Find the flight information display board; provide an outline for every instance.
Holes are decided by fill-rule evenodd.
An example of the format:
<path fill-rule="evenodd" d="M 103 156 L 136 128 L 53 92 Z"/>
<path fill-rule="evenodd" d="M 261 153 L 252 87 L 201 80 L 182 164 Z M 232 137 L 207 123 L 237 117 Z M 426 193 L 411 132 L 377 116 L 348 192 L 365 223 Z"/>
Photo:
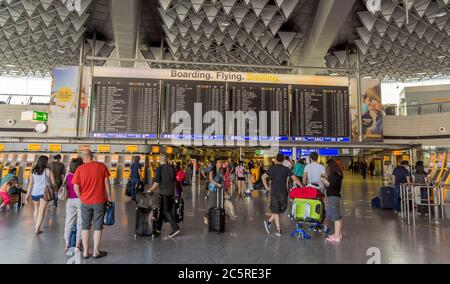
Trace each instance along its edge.
<path fill-rule="evenodd" d="M 222 135 L 204 137 L 203 132 L 206 126 L 201 123 L 201 127 L 197 128 L 193 125 L 196 123 L 196 118 L 203 122 L 203 116 L 210 111 L 217 111 L 222 117 L 225 117 L 226 99 L 226 84 L 219 82 L 208 82 L 186 81 L 167 80 L 163 81 L 162 110 L 162 118 L 161 139 L 199 139 L 216 140 L 224 139 Z M 172 123 L 172 118 L 178 111 L 183 111 L 190 115 L 191 123 L 190 135 L 182 135 L 179 133 L 173 133 L 174 129 L 179 125 Z M 194 104 L 201 104 L 201 109 L 196 109 Z M 202 133 L 194 133 L 199 130 Z"/>
<path fill-rule="evenodd" d="M 93 103 L 93 121 L 90 136 L 98 138 L 127 138 L 156 139 L 158 131 L 160 84 L 160 80 L 124 78 L 111 78 L 97 77 L 93 79 L 94 86 Z"/>
<path fill-rule="evenodd" d="M 235 122 L 235 136 L 230 135 L 226 138 L 237 140 L 243 139 L 248 140 L 279 140 L 284 141 L 289 139 L 289 113 L 288 108 L 289 94 L 288 85 L 253 84 L 237 83 L 229 83 L 230 97 L 230 110 L 234 112 L 241 111 L 248 114 L 249 111 L 254 111 L 256 115 L 256 122 L 255 117 L 251 118 L 245 124 Z M 263 121 L 260 116 L 260 112 L 267 112 L 266 128 L 261 124 Z M 251 133 L 250 129 L 252 124 L 257 126 L 258 132 Z M 272 123 L 272 112 L 278 112 L 278 119 L 275 115 Z M 274 136 L 272 131 L 276 128 L 278 131 L 278 136 Z M 241 133 L 245 133 L 244 137 L 240 136 Z M 241 128 L 245 126 L 245 131 Z"/>
<path fill-rule="evenodd" d="M 350 142 L 350 117 L 349 94 L 348 87 L 303 86 L 293 85 L 292 88 L 293 97 L 292 130 L 292 138 L 296 141 L 319 142 Z"/>

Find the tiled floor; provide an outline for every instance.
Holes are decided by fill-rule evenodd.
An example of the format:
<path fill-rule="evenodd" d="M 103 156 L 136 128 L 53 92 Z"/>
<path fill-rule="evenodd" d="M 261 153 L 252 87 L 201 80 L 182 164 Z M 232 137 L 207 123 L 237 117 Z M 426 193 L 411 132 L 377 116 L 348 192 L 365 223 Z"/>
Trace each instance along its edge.
<path fill-rule="evenodd" d="M 344 241 L 340 244 L 328 244 L 322 235 L 313 235 L 312 240 L 301 240 L 293 239 L 288 235 L 294 226 L 286 215 L 282 221 L 285 234 L 281 238 L 266 235 L 262 222 L 268 209 L 267 198 L 257 194 L 250 198 L 234 200 L 238 217 L 237 221 L 227 221 L 227 232 L 223 234 L 208 233 L 202 219 L 207 207 L 203 198 L 205 193 L 204 188 L 188 189 L 185 195 L 185 222 L 182 227 L 182 234 L 174 240 L 166 238 L 152 240 L 152 238 L 134 239 L 134 204 L 123 197 L 123 188 L 115 188 L 115 198 L 117 202 L 116 225 L 105 229 L 103 247 L 110 254 L 105 258 L 97 261 L 90 259 L 81 263 L 171 263 L 186 264 L 237 263 L 241 264 L 316 263 L 367 263 L 370 257 L 366 254 L 371 247 L 380 249 L 382 263 L 450 263 L 450 222 L 438 223 L 420 220 L 416 228 L 406 225 L 392 212 L 373 210 L 370 206 L 370 201 L 377 193 L 380 183 L 375 180 L 362 181 L 360 177 L 348 175 L 345 180 L 344 188 Z M 0 212 L 0 263 L 66 263 L 69 259 L 63 252 L 64 243 L 63 232 L 65 212 L 63 204 L 57 210 L 49 208 L 44 228 L 44 233 L 37 237 L 33 235 L 32 208 L 27 207 L 20 211 Z M 167 235 L 169 228 L 165 227 L 162 235 Z"/>

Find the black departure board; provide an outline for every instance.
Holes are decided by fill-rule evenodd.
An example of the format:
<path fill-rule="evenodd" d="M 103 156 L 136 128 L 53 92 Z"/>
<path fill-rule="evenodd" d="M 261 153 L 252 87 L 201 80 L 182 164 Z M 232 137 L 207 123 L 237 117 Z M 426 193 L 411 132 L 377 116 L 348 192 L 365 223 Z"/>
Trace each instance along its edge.
<path fill-rule="evenodd" d="M 136 138 L 153 139 L 157 138 L 159 109 L 160 85 L 160 80 L 123 78 L 94 78 L 94 98 L 93 121 L 91 129 L 91 136 L 95 137 L 112 138 Z"/>
<path fill-rule="evenodd" d="M 292 129 L 293 140 L 308 141 L 341 142 L 345 142 L 349 141 L 350 133 L 350 124 L 349 95 L 347 87 L 304 86 L 296 86 L 292 86 L 293 98 Z"/>
<path fill-rule="evenodd" d="M 205 115 L 211 111 L 217 111 L 223 117 L 225 116 L 226 102 L 226 84 L 219 82 L 178 81 L 174 80 L 163 81 L 162 116 L 161 139 L 180 138 L 205 139 L 223 139 L 223 137 L 203 137 L 203 131 L 210 125 L 202 123 Z M 191 121 L 190 137 L 184 137 L 176 136 L 181 133 L 173 133 L 174 129 L 179 125 L 172 123 L 172 116 L 179 111 L 188 113 Z M 195 127 L 196 119 L 201 122 L 201 127 Z"/>
<path fill-rule="evenodd" d="M 289 94 L 288 85 L 253 84 L 235 83 L 229 83 L 230 95 L 230 110 L 234 112 L 241 111 L 246 113 L 253 110 L 256 114 L 258 125 L 257 139 L 265 139 L 265 138 L 281 140 L 288 140 L 289 136 L 289 106 L 288 108 Z M 246 139 L 248 135 L 252 136 L 256 133 L 248 130 L 252 127 L 249 126 L 255 121 L 251 120 L 244 125 L 243 124 L 235 125 L 235 134 L 244 132 L 241 130 L 237 130 L 241 127 L 246 127 Z M 260 127 L 263 120 L 260 116 L 260 112 L 267 112 L 267 127 Z M 277 137 L 273 137 L 272 130 L 277 127 L 279 135 Z M 272 123 L 272 112 L 278 112 L 278 119 L 273 115 L 274 121 Z M 266 133 L 262 133 L 262 129 L 266 129 Z M 244 137 L 233 137 L 240 139 Z"/>

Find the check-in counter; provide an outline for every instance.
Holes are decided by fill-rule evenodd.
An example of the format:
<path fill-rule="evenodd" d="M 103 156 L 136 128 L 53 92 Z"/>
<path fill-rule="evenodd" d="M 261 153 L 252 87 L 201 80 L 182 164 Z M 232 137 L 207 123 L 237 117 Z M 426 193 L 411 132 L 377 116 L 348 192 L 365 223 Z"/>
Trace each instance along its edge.
<path fill-rule="evenodd" d="M 118 167 L 119 163 L 119 155 L 111 155 L 111 161 L 109 169 L 110 175 L 110 180 L 111 184 L 118 184 L 119 182 L 119 171 Z"/>
<path fill-rule="evenodd" d="M 29 184 L 30 178 L 31 178 L 32 170 L 36 160 L 36 154 L 28 154 L 27 157 L 23 172 L 23 184 Z"/>
<path fill-rule="evenodd" d="M 4 177 L 9 174 L 11 167 L 12 167 L 14 158 L 15 158 L 13 154 L 8 154 L 10 155 L 6 155 L 6 160 L 4 165 L 2 169 L 2 177 Z"/>
<path fill-rule="evenodd" d="M 125 185 L 130 178 L 131 174 L 131 173 L 132 155 L 126 155 L 124 161 L 124 163 L 122 171 L 122 180 Z"/>

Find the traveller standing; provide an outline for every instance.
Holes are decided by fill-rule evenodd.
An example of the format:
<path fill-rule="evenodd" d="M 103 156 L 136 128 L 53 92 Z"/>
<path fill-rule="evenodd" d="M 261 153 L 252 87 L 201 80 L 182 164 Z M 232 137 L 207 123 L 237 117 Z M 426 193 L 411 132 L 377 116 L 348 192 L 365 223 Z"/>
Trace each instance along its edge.
<path fill-rule="evenodd" d="M 180 162 L 177 162 L 175 167 L 176 179 L 176 187 L 175 196 L 177 197 L 181 197 L 181 193 L 183 192 L 183 182 L 184 182 L 186 178 L 186 174 L 183 169 Z"/>
<path fill-rule="evenodd" d="M 262 176 L 262 180 L 264 185 L 266 189 L 270 194 L 270 206 L 271 216 L 268 220 L 264 221 L 265 228 L 267 233 L 270 234 L 271 230 L 272 222 L 275 222 L 276 228 L 276 236 L 281 236 L 280 215 L 285 213 L 288 207 L 288 190 L 287 185 L 290 177 L 296 185 L 302 186 L 300 180 L 293 174 L 291 170 L 283 165 L 284 159 L 283 155 L 278 154 L 276 158 L 276 164 L 270 167 L 268 171 Z M 269 188 L 269 178 L 271 181 L 271 185 Z"/>
<path fill-rule="evenodd" d="M 394 168 L 391 161 L 386 161 L 385 166 L 384 180 L 390 185 L 392 184 L 392 180 L 393 172 Z"/>
<path fill-rule="evenodd" d="M 63 182 L 64 178 L 66 174 L 66 168 L 64 164 L 61 161 L 62 157 L 58 154 L 56 155 L 55 155 L 52 162 L 50 163 L 49 167 L 51 172 L 52 172 L 55 179 L 54 190 L 57 191 L 61 186 Z M 58 203 L 58 198 L 57 194 L 54 194 L 53 206 L 56 208 Z"/>
<path fill-rule="evenodd" d="M 156 173 L 155 181 L 152 186 L 150 190 L 153 192 L 159 191 L 159 194 L 161 198 L 161 212 L 157 221 L 157 226 L 156 231 L 158 236 L 160 235 L 162 226 L 165 219 L 172 227 L 172 231 L 169 235 L 170 239 L 176 236 L 180 233 L 179 227 L 174 218 L 172 214 L 172 209 L 174 205 L 175 192 L 176 174 L 174 167 L 168 164 L 167 157 L 168 156 L 162 155 L 160 157 L 160 166 L 157 168 Z"/>
<path fill-rule="evenodd" d="M 413 176 L 413 182 L 416 184 L 424 185 L 428 184 L 429 180 L 429 176 L 425 169 L 423 161 L 418 161 L 415 166 L 415 170 Z M 420 201 L 425 204 L 429 203 L 430 196 L 429 193 L 428 188 L 424 186 L 423 186 L 421 187 L 420 188 Z M 421 214 L 429 214 L 429 207 L 427 206 L 418 206 L 418 212 Z"/>
<path fill-rule="evenodd" d="M 295 166 L 293 170 L 294 175 L 303 183 L 303 179 L 304 171 L 306 166 L 305 161 L 304 159 L 300 159 Z"/>
<path fill-rule="evenodd" d="M 290 158 L 291 157 L 286 156 L 284 157 L 283 166 L 284 166 L 290 169 L 292 168 L 292 164 Z"/>
<path fill-rule="evenodd" d="M 53 172 L 49 170 L 48 166 L 49 158 L 46 156 L 40 156 L 36 164 L 32 169 L 32 173 L 28 187 L 25 203 L 26 201 L 26 204 L 31 195 L 34 207 L 34 214 L 33 214 L 35 225 L 35 235 L 42 234 L 41 227 L 45 217 L 46 210 L 49 202 L 44 200 L 44 196 L 46 188 L 49 187 L 53 189 L 56 182 Z"/>
<path fill-rule="evenodd" d="M 84 250 L 83 254 L 83 258 L 89 258 L 89 238 L 91 227 L 94 229 L 94 244 L 93 257 L 98 258 L 105 257 L 108 253 L 100 250 L 104 220 L 106 210 L 107 202 L 112 202 L 111 193 L 111 188 L 109 178 L 110 174 L 105 164 L 94 161 L 94 154 L 89 150 L 83 151 L 83 160 L 84 164 L 77 168 L 72 181 L 76 195 L 80 198 L 81 204 L 82 228 L 82 242 Z"/>
<path fill-rule="evenodd" d="M 360 163 L 360 171 L 363 178 L 365 180 L 367 176 L 367 169 L 368 167 L 366 161 L 364 161 Z"/>
<path fill-rule="evenodd" d="M 133 162 L 130 169 L 130 174 L 131 192 L 131 196 L 133 200 L 136 198 L 138 185 L 139 187 L 141 183 L 142 171 L 142 166 L 140 163 L 140 156 L 136 156 L 133 158 Z"/>
<path fill-rule="evenodd" d="M 222 168 L 222 161 L 218 160 L 217 159 L 209 173 L 209 189 L 210 195 L 214 196 L 208 200 L 207 209 L 212 208 L 217 206 L 217 195 L 222 192 L 225 186 L 225 179 L 224 174 Z M 208 216 L 209 217 L 208 213 L 207 212 L 205 216 L 204 219 L 205 224 L 208 224 L 209 220 Z"/>
<path fill-rule="evenodd" d="M 191 160 L 188 163 L 186 174 L 186 183 L 187 185 L 191 185 L 192 183 L 192 179 L 194 171 L 194 166 Z"/>
<path fill-rule="evenodd" d="M 408 171 L 409 166 L 409 162 L 407 161 L 402 161 L 400 165 L 395 168 L 393 172 L 393 184 L 395 185 L 394 190 L 394 208 L 397 213 L 401 212 L 400 195 L 400 188 L 401 184 L 411 184 L 411 174 L 409 170 Z"/>
<path fill-rule="evenodd" d="M 65 252 L 69 251 L 70 245 L 70 237 L 72 228 L 76 223 L 77 230 L 76 239 L 76 243 L 75 247 L 80 250 L 81 246 L 82 221 L 81 210 L 81 202 L 74 189 L 73 180 L 74 175 L 77 169 L 83 164 L 83 160 L 80 158 L 71 160 L 69 167 L 69 171 L 65 179 L 65 184 L 67 191 L 66 215 L 65 224 L 64 236 L 65 240 Z"/>
<path fill-rule="evenodd" d="M 342 183 L 344 176 L 342 170 L 334 159 L 330 159 L 327 163 L 327 179 L 329 184 L 326 188 L 326 212 L 327 218 L 330 222 L 334 222 L 334 234 L 329 236 L 326 241 L 335 242 L 340 242 L 342 239 L 342 227 L 341 204 L 341 197 Z"/>
<path fill-rule="evenodd" d="M 317 188 L 323 188 L 323 183 L 321 178 L 326 177 L 326 171 L 324 166 L 318 163 L 319 156 L 317 152 L 312 152 L 310 155 L 311 163 L 305 166 L 305 168 L 303 178 L 303 182 L 306 186 L 310 185 Z"/>
<path fill-rule="evenodd" d="M 369 173 L 372 178 L 374 175 L 375 167 L 375 163 L 373 160 L 370 162 L 369 169 Z"/>
<path fill-rule="evenodd" d="M 244 195 L 244 191 L 246 188 L 245 184 L 247 173 L 247 172 L 244 166 L 244 162 L 242 161 L 240 161 L 238 166 L 237 166 L 235 170 L 237 178 L 238 188 L 238 193 L 239 197 L 243 197 Z"/>

